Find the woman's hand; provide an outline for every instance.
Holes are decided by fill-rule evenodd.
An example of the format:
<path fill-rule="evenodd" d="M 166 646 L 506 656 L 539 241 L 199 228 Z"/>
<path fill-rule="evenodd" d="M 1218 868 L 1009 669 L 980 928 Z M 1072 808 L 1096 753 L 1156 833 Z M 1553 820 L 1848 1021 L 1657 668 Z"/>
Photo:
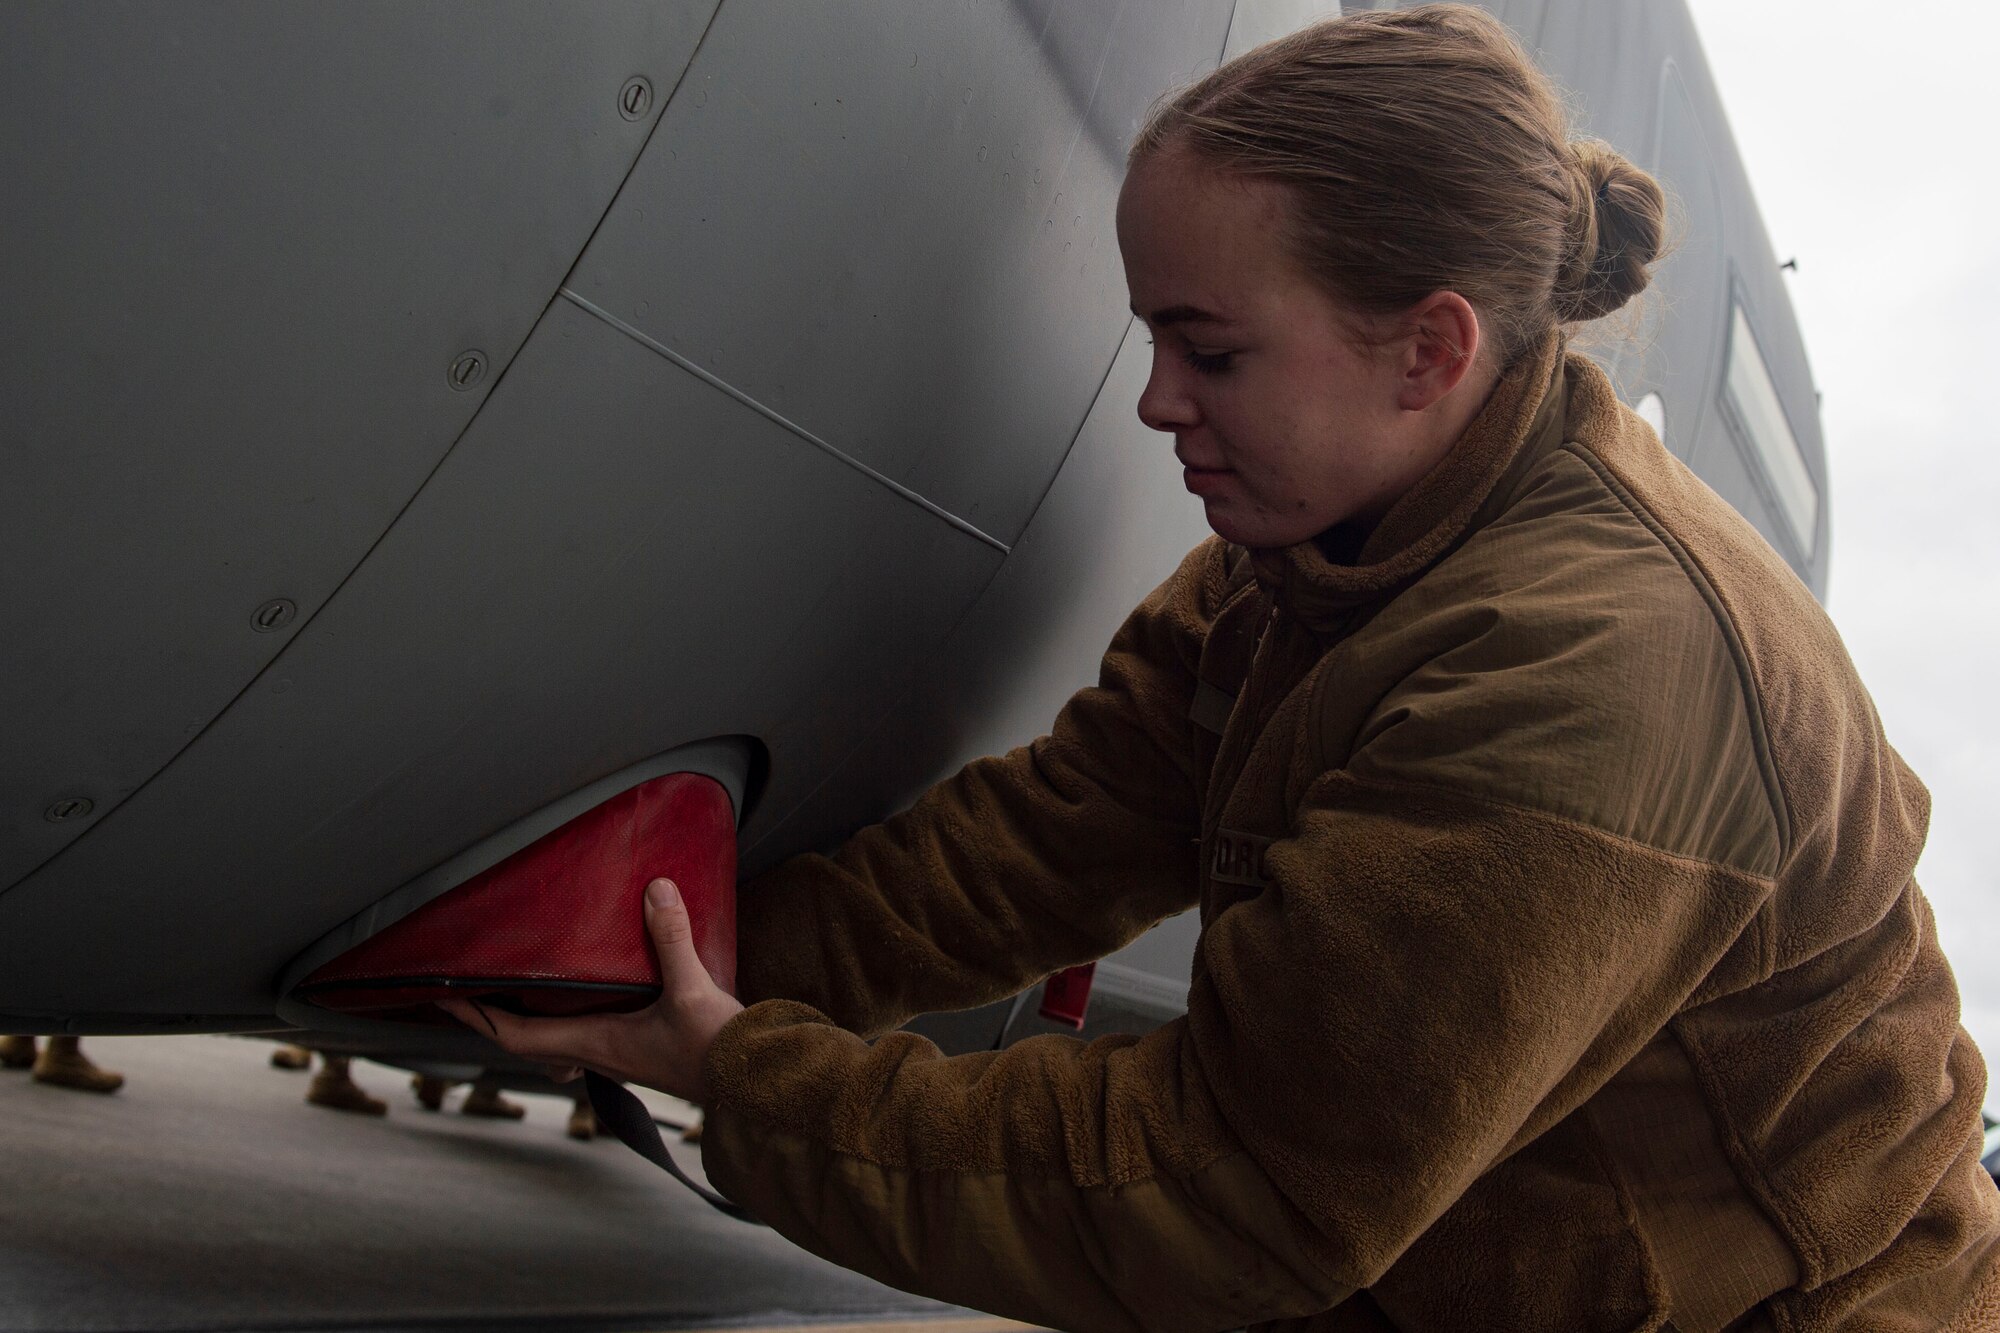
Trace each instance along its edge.
<path fill-rule="evenodd" d="M 745 1007 L 715 984 L 695 952 L 691 924 L 676 885 L 664 878 L 649 883 L 644 898 L 645 921 L 659 958 L 663 988 L 659 1001 L 638 1012 L 566 1018 L 522 1018 L 470 1000 L 441 1000 L 439 1005 L 468 1027 L 489 1037 L 510 1053 L 548 1065 L 559 1082 L 570 1081 L 586 1068 L 701 1104 L 709 1099 L 702 1065 L 720 1027 Z"/>

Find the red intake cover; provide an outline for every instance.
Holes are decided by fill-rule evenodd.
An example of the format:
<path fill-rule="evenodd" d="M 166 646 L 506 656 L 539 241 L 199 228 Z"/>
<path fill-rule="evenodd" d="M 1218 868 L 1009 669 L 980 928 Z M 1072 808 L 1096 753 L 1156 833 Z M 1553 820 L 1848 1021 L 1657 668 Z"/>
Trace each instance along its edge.
<path fill-rule="evenodd" d="M 1095 961 L 1059 971 L 1046 980 L 1039 1012 L 1044 1019 L 1065 1024 L 1080 1031 L 1084 1028 L 1094 975 Z"/>
<path fill-rule="evenodd" d="M 689 911 L 698 956 L 720 986 L 734 992 L 736 843 L 732 803 L 723 787 L 708 776 L 679 772 L 650 780 L 607 801 L 414 911 L 308 976 L 294 991 L 299 998 L 324 1008 L 416 1022 L 449 1023 L 432 1002 L 448 996 L 488 999 L 516 1013 L 550 1015 L 638 1009 L 656 1000 L 661 986 L 657 958 L 644 926 L 642 898 L 647 883 L 662 875 L 675 882 Z"/>

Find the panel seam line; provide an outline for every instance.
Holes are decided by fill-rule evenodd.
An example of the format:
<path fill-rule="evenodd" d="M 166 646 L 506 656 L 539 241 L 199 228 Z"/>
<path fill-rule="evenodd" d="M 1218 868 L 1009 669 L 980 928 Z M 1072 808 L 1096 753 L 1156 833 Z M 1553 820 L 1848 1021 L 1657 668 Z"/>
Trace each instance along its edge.
<path fill-rule="evenodd" d="M 1007 556 L 1011 547 L 984 531 L 850 455 L 636 328 L 565 285 L 558 293 L 574 305 L 791 434 L 955 528 Z"/>

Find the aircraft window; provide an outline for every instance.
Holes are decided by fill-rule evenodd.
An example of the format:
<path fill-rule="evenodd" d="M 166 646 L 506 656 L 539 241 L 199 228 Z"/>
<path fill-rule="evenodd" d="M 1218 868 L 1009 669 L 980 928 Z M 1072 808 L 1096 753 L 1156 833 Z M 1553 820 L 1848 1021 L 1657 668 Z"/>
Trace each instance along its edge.
<path fill-rule="evenodd" d="M 1733 309 L 1724 396 L 1740 434 L 1747 438 L 1800 550 L 1809 557 L 1814 549 L 1820 497 L 1768 369 L 1740 304 Z"/>
<path fill-rule="evenodd" d="M 1664 444 L 1667 440 L 1666 415 L 1663 399 L 1658 392 L 1650 392 L 1642 397 L 1634 406 L 1635 413 L 1649 425 Z"/>

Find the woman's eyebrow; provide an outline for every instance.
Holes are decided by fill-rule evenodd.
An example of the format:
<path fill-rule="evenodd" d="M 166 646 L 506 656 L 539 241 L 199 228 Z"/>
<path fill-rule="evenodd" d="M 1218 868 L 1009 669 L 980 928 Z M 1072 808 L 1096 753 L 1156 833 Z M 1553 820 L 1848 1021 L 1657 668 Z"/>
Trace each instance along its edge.
<path fill-rule="evenodd" d="M 1185 304 L 1163 308 L 1149 316 L 1143 315 L 1134 308 L 1133 314 L 1155 328 L 1191 323 L 1227 325 L 1233 322 L 1211 312 Z"/>

